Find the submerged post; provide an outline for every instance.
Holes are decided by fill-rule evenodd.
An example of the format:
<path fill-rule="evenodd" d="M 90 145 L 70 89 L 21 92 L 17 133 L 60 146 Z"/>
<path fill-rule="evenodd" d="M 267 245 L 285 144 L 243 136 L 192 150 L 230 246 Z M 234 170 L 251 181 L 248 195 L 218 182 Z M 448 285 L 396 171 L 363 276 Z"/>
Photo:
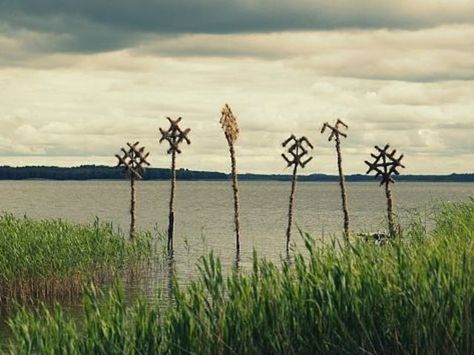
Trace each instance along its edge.
<path fill-rule="evenodd" d="M 303 168 L 314 158 L 310 156 L 303 160 L 309 153 L 309 150 L 314 148 L 307 138 L 303 136 L 297 139 L 293 133 L 291 136 L 281 144 L 284 148 L 288 146 L 287 152 L 291 157 L 287 157 L 283 152 L 281 155 L 286 162 L 288 167 L 293 167 L 292 180 L 289 202 L 288 223 L 286 235 L 286 251 L 289 255 L 291 235 L 293 220 L 293 213 L 294 200 L 296 188 L 298 167 Z"/>
<path fill-rule="evenodd" d="M 130 180 L 131 195 L 130 208 L 130 214 L 131 218 L 130 223 L 130 239 L 133 239 L 135 234 L 135 225 L 136 221 L 135 210 L 136 203 L 135 190 L 135 180 L 142 179 L 142 174 L 145 169 L 145 165 L 149 166 L 150 165 L 146 159 L 149 155 L 149 153 L 145 153 L 145 147 L 139 147 L 139 142 L 135 142 L 133 145 L 127 142 L 128 149 L 121 148 L 122 156 L 119 155 L 115 155 L 118 160 L 117 167 L 122 167 L 125 172 L 128 176 Z"/>
<path fill-rule="evenodd" d="M 191 142 L 187 135 L 191 132 L 190 128 L 183 130 L 179 127 L 179 123 L 182 119 L 180 116 L 176 121 L 167 116 L 170 126 L 167 130 L 160 128 L 161 137 L 158 142 L 162 143 L 165 139 L 169 144 L 169 148 L 166 153 L 171 154 L 171 183 L 169 207 L 168 241 L 168 251 L 173 251 L 174 226 L 174 203 L 176 180 L 176 155 L 181 153 L 179 146 L 183 141 L 189 145 Z"/>
<path fill-rule="evenodd" d="M 239 260 L 240 250 L 240 230 L 239 211 L 240 207 L 239 202 L 239 198 L 238 179 L 234 144 L 238 138 L 240 131 L 238 126 L 236 117 L 233 114 L 229 105 L 226 103 L 221 112 L 220 124 L 221 124 L 223 130 L 228 144 L 231 162 L 232 188 L 233 192 L 234 208 L 235 242 L 237 255 L 235 260 Z"/>
<path fill-rule="evenodd" d="M 401 162 L 404 156 L 402 153 L 397 159 L 395 156 L 396 152 L 395 148 L 390 152 L 387 150 L 391 147 L 387 143 L 383 149 L 375 145 L 375 149 L 378 151 L 378 155 L 372 153 L 371 156 L 375 161 L 372 163 L 365 161 L 369 168 L 366 173 L 367 174 L 374 172 L 376 178 L 380 176 L 381 178 L 380 186 L 384 185 L 387 202 L 387 212 L 389 232 L 390 237 L 395 237 L 396 233 L 393 216 L 393 202 L 390 184 L 395 182 L 393 179 L 393 175 L 399 175 L 398 168 L 406 168 Z"/>
<path fill-rule="evenodd" d="M 337 161 L 339 177 L 339 181 L 341 193 L 342 206 L 344 221 L 344 232 L 346 237 L 349 237 L 350 228 L 348 207 L 347 204 L 347 197 L 345 185 L 345 178 L 343 173 L 342 164 L 341 141 L 340 137 L 347 138 L 347 134 L 340 131 L 340 126 L 341 126 L 348 130 L 348 126 L 341 120 L 337 118 L 336 124 L 333 126 L 329 125 L 327 122 L 323 124 L 321 131 L 323 134 L 327 128 L 331 131 L 328 140 L 330 143 L 334 138 L 337 156 Z"/>

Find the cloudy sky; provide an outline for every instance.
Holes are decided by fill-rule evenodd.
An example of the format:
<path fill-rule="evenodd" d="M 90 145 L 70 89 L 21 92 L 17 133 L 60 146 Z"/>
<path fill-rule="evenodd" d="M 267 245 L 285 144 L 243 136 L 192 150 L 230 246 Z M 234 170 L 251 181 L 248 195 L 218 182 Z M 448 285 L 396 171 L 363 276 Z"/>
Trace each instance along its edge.
<path fill-rule="evenodd" d="M 192 169 L 228 171 L 228 157 L 225 139 L 219 125 L 220 108 L 228 101 L 239 120 L 241 136 L 238 142 L 239 167 L 241 172 L 285 173 L 280 144 L 290 133 L 307 135 L 314 144 L 316 158 L 308 165 L 307 172 L 335 173 L 334 147 L 319 132 L 322 123 L 340 118 L 350 124 L 348 139 L 343 143 L 347 173 L 365 172 L 364 162 L 374 144 L 390 144 L 406 154 L 407 173 L 474 172 L 474 0 L 291 0 L 107 0 L 0 0 L 0 165 L 45 165 L 115 164 L 113 156 L 124 142 L 139 140 L 150 150 L 153 166 L 168 166 L 166 148 L 158 144 L 158 128 L 166 126 L 165 116 L 183 116 L 183 125 L 191 128 L 192 145 L 185 148 L 178 165 Z"/>

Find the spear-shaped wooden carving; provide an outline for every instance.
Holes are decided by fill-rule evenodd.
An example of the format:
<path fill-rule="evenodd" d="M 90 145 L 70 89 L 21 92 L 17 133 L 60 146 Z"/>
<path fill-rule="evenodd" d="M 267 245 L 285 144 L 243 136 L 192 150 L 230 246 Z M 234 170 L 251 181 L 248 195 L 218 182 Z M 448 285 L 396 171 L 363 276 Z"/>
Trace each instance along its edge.
<path fill-rule="evenodd" d="M 396 233 L 393 218 L 393 202 L 390 184 L 395 182 L 392 177 L 394 175 L 399 175 L 398 168 L 406 168 L 401 162 L 404 156 L 402 153 L 399 158 L 395 158 L 396 150 L 394 149 L 390 152 L 388 151 L 390 147 L 387 143 L 383 149 L 377 146 L 375 148 L 379 154 L 370 154 L 374 161 L 373 163 L 365 161 L 369 168 L 366 174 L 373 172 L 375 172 L 375 177 L 382 177 L 380 185 L 385 185 L 385 189 L 387 202 L 387 213 L 389 228 L 389 233 L 391 237 L 395 237 Z"/>
<path fill-rule="evenodd" d="M 234 203 L 234 218 L 236 242 L 236 250 L 238 256 L 240 252 L 240 232 L 239 209 L 239 195 L 237 171 L 234 145 L 240 133 L 236 118 L 233 114 L 231 109 L 228 104 L 225 104 L 221 113 L 220 123 L 224 132 L 228 144 L 231 161 L 231 166 L 232 184 Z"/>
<path fill-rule="evenodd" d="M 180 117 L 176 120 L 166 117 L 170 124 L 170 127 L 166 130 L 159 128 L 161 135 L 159 142 L 161 143 L 166 140 L 169 144 L 168 154 L 171 154 L 171 186 L 169 208 L 168 244 L 168 249 L 170 252 L 173 248 L 174 226 L 174 203 L 176 179 L 176 154 L 182 153 L 179 147 L 182 142 L 191 143 L 188 135 L 191 130 L 189 128 L 184 130 L 179 127 L 179 122 L 183 119 Z"/>
<path fill-rule="evenodd" d="M 312 156 L 307 157 L 309 153 L 309 149 L 313 149 L 313 146 L 306 137 L 296 138 L 294 134 L 291 134 L 289 138 L 282 143 L 283 148 L 288 147 L 287 152 L 291 157 L 287 157 L 283 152 L 282 157 L 286 162 L 288 167 L 294 166 L 293 167 L 292 183 L 289 201 L 288 224 L 286 236 L 287 237 L 286 250 L 287 254 L 289 253 L 293 218 L 293 213 L 294 199 L 296 188 L 298 167 L 304 168 L 313 158 Z"/>
<path fill-rule="evenodd" d="M 139 147 L 139 141 L 133 144 L 127 143 L 128 149 L 121 148 L 122 156 L 118 155 L 115 155 L 118 160 L 117 167 L 122 167 L 130 179 L 131 193 L 131 200 L 130 213 L 131 217 L 130 228 L 130 238 L 133 239 L 135 232 L 135 207 L 136 203 L 135 192 L 135 180 L 142 179 L 142 174 L 144 171 L 145 167 L 150 165 L 146 159 L 149 155 L 149 153 L 145 153 L 145 147 Z"/>
<path fill-rule="evenodd" d="M 341 141 L 340 137 L 346 138 L 348 134 L 341 132 L 341 126 L 348 130 L 348 126 L 341 120 L 337 118 L 336 124 L 333 126 L 329 125 L 327 122 L 322 125 L 321 133 L 324 133 L 326 129 L 329 129 L 331 133 L 330 134 L 328 140 L 329 141 L 335 140 L 336 151 L 337 155 L 337 161 L 341 194 L 343 215 L 344 217 L 344 232 L 346 237 L 348 237 L 350 229 L 348 208 L 347 203 L 347 198 L 345 184 L 345 178 L 343 173 L 342 164 Z"/>

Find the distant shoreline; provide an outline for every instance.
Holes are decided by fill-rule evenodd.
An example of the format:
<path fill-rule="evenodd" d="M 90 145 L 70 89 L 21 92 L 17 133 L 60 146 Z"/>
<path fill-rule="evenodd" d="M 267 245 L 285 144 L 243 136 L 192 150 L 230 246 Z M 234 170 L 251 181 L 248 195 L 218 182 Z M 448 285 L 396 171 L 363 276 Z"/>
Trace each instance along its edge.
<path fill-rule="evenodd" d="M 0 180 L 44 180 L 67 181 L 104 180 L 122 180 L 124 177 L 123 171 L 114 167 L 97 165 L 84 165 L 76 167 L 32 166 L 18 167 L 0 166 Z M 474 173 L 455 173 L 447 175 L 401 175 L 395 178 L 400 182 L 474 182 Z M 225 181 L 229 179 L 229 175 L 221 172 L 203 171 L 196 171 L 185 169 L 177 169 L 177 179 L 191 181 Z M 287 174 L 258 174 L 247 173 L 238 175 L 241 181 L 291 181 L 291 175 Z M 170 179 L 170 174 L 169 169 L 161 168 L 148 168 L 143 175 L 144 180 L 148 180 L 157 181 Z M 302 182 L 335 182 L 339 180 L 339 177 L 335 175 L 319 174 L 311 174 L 309 175 L 301 175 L 297 178 Z M 351 182 L 358 182 L 375 181 L 374 177 L 360 174 L 351 174 L 346 176 L 346 181 Z"/>

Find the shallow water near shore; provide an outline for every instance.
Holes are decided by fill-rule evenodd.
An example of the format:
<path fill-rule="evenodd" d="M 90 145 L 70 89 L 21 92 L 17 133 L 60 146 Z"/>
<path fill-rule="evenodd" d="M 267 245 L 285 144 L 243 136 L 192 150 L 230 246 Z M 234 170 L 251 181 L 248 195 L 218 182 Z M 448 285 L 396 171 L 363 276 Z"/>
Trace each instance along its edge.
<path fill-rule="evenodd" d="M 49 218 L 59 218 L 73 222 L 91 224 L 97 216 L 102 222 L 110 222 L 127 233 L 129 220 L 129 184 L 125 181 L 0 181 L 0 211 L 10 212 L 18 216 L 25 215 L 36 219 Z M 178 181 L 176 194 L 175 265 L 182 278 L 195 271 L 194 266 L 199 257 L 211 250 L 220 256 L 224 265 L 232 265 L 234 260 L 233 205 L 230 183 L 226 181 L 207 182 Z M 240 182 L 241 206 L 241 225 L 242 263 L 250 262 L 254 248 L 259 255 L 274 260 L 279 260 L 280 255 L 284 252 L 289 190 L 291 186 L 286 182 Z M 298 235 L 298 228 L 317 238 L 327 238 L 341 232 L 342 218 L 339 187 L 337 183 L 325 183 L 306 182 L 298 184 L 296 198 L 294 241 L 301 246 L 301 239 Z M 432 213 L 441 202 L 466 200 L 474 194 L 474 183 L 421 183 L 397 183 L 392 187 L 397 214 L 402 224 L 409 223 L 416 214 L 429 226 Z M 385 230 L 385 199 L 383 189 L 375 182 L 348 183 L 348 196 L 352 230 L 360 232 Z M 167 227 L 169 183 L 165 181 L 146 181 L 137 183 L 137 228 L 144 230 L 157 230 L 165 234 Z"/>

